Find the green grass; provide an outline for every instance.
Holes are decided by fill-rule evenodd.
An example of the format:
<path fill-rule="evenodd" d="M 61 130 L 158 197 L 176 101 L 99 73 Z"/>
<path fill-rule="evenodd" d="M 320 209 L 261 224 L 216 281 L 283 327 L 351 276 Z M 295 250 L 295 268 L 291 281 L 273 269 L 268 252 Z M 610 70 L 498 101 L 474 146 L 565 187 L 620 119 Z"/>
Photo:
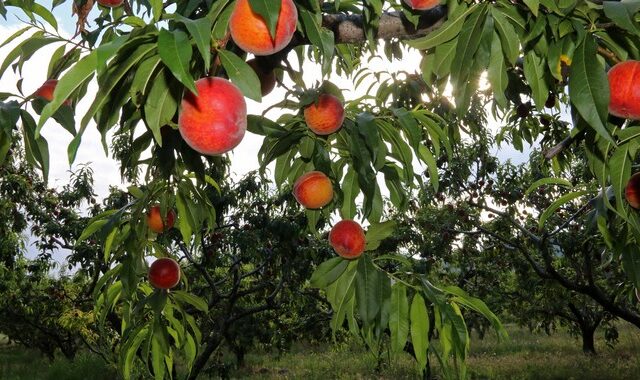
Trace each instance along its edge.
<path fill-rule="evenodd" d="M 599 353 L 596 357 L 585 356 L 581 349 L 581 342 L 565 332 L 558 332 L 550 337 L 545 334 L 531 334 L 528 330 L 508 325 L 511 339 L 507 342 L 498 342 L 494 335 L 487 336 L 483 341 L 473 337 L 468 367 L 471 379 L 545 379 L 608 380 L 640 378 L 640 330 L 625 324 L 620 324 L 620 342 L 612 349 L 607 347 L 601 334 L 597 336 L 596 347 Z M 346 344 L 340 346 L 319 346 L 297 345 L 291 352 L 279 357 L 272 352 L 255 353 L 247 356 L 247 365 L 234 373 L 234 377 L 253 379 L 356 379 L 362 378 L 391 379 L 416 379 L 413 361 L 408 355 L 401 355 L 390 365 L 383 367 L 380 372 L 374 372 L 375 361 L 360 345 Z"/>
<path fill-rule="evenodd" d="M 29 350 L 19 346 L 7 345 L 0 345 L 0 379 L 5 380 L 110 380 L 117 379 L 116 372 L 108 367 L 102 359 L 95 355 L 85 352 L 78 354 L 74 360 L 70 361 L 62 357 L 58 357 L 52 362 L 38 353 L 37 351 Z"/>
<path fill-rule="evenodd" d="M 596 347 L 599 353 L 596 357 L 584 356 L 581 350 L 581 342 L 564 332 L 558 332 L 550 337 L 544 334 L 532 334 L 528 331 L 514 326 L 507 326 L 511 339 L 507 342 L 499 342 L 492 334 L 481 341 L 474 337 L 468 362 L 470 377 L 474 379 L 542 379 L 611 380 L 640 378 L 640 330 L 625 324 L 620 324 L 620 342 L 612 349 L 607 347 L 601 334 L 597 337 Z M 412 359 L 406 354 L 399 355 L 393 362 L 384 364 L 378 373 L 374 370 L 376 363 L 374 358 L 355 341 L 336 345 L 298 343 L 287 353 L 280 356 L 275 352 L 260 351 L 247 354 L 245 367 L 231 372 L 232 378 L 255 379 L 412 379 L 417 378 Z M 117 378 L 116 373 L 98 357 L 89 353 L 82 353 L 72 362 L 60 357 L 51 363 L 36 352 L 19 347 L 0 344 L 0 380 L 74 379 L 109 380 Z"/>

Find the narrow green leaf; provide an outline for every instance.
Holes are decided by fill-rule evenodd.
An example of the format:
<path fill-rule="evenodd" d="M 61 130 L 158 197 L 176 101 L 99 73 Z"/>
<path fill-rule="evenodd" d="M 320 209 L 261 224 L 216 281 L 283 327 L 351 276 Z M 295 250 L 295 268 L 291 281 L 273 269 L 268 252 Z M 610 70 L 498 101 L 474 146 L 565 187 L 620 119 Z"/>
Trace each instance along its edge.
<path fill-rule="evenodd" d="M 144 108 L 145 110 L 145 119 L 149 128 L 152 132 L 156 141 L 162 147 L 162 139 L 160 131 L 161 127 L 170 122 L 178 109 L 178 104 L 179 100 L 173 90 L 166 72 L 162 69 L 156 76 L 154 80 L 150 91 L 147 96 Z"/>
<path fill-rule="evenodd" d="M 262 99 L 260 81 L 254 70 L 243 60 L 235 54 L 226 50 L 220 50 L 218 51 L 221 62 L 230 79 L 242 92 L 246 96 L 256 101 L 261 102 Z"/>
<path fill-rule="evenodd" d="M 400 282 L 393 284 L 392 289 L 390 306 L 389 326 L 391 337 L 391 350 L 394 352 L 400 352 L 404 349 L 409 331 L 409 306 L 406 291 L 406 286 Z"/>
<path fill-rule="evenodd" d="M 463 12 L 449 19 L 433 32 L 424 37 L 407 41 L 408 45 L 420 50 L 426 50 L 434 47 L 451 40 L 459 34 L 462 29 L 463 24 L 468 15 L 475 11 L 478 5 L 475 4 Z"/>
<path fill-rule="evenodd" d="M 275 39 L 276 33 L 276 27 L 278 22 L 280 11 L 282 1 L 264 0 L 249 0 L 249 3 L 253 11 L 260 15 L 265 21 L 270 32 L 272 38 Z"/>
<path fill-rule="evenodd" d="M 377 249 L 382 241 L 392 235 L 395 230 L 397 224 L 394 220 L 390 220 L 382 223 L 372 223 L 369 227 L 366 233 L 366 246 L 365 250 L 369 251 Z"/>
<path fill-rule="evenodd" d="M 340 257 L 335 257 L 320 264 L 313 273 L 310 279 L 310 283 L 311 287 L 320 288 L 325 288 L 336 281 L 346 269 L 350 261 L 345 260 Z"/>
<path fill-rule="evenodd" d="M 555 201 L 541 214 L 538 227 L 541 231 L 547 219 L 559 208 L 566 203 L 571 201 L 576 198 L 586 195 L 590 193 L 589 191 L 579 191 L 566 194 L 559 198 Z"/>
<path fill-rule="evenodd" d="M 425 369 L 427 361 L 427 352 L 429 345 L 428 335 L 429 327 L 429 318 L 425 302 L 422 296 L 418 293 L 416 293 L 413 298 L 411 305 L 410 314 L 411 326 L 410 324 L 411 339 L 418 366 Z"/>
<path fill-rule="evenodd" d="M 571 69 L 571 74 L 569 82 L 569 95 L 571 102 L 576 108 L 582 117 L 600 136 L 611 142 L 613 142 L 610 132 L 607 127 L 607 123 L 609 96 L 609 88 L 607 76 L 600 62 L 597 58 L 596 49 L 596 43 L 590 35 L 585 35 L 585 37 L 577 47 L 574 53 Z"/>
<path fill-rule="evenodd" d="M 203 57 L 205 65 L 205 71 L 209 71 L 211 55 L 210 46 L 212 25 L 212 21 L 206 17 L 195 20 L 190 19 L 177 14 L 175 20 L 184 24 L 191 35 L 194 39 L 197 47 Z"/>
<path fill-rule="evenodd" d="M 189 66 L 192 55 L 192 48 L 188 38 L 187 34 L 179 30 L 170 31 L 163 29 L 158 33 L 158 41 L 157 45 L 159 54 L 164 64 L 170 69 L 174 76 L 192 92 L 197 94 L 194 80 L 190 73 Z"/>

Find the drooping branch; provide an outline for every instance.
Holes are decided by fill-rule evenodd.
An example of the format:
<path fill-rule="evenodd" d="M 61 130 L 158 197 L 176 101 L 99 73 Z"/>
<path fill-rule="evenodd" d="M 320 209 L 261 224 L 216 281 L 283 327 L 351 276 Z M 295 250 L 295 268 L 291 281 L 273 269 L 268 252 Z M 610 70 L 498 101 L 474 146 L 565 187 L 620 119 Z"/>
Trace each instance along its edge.
<path fill-rule="evenodd" d="M 424 36 L 441 26 L 446 15 L 446 7 L 440 6 L 433 9 L 423 12 L 420 17 L 417 27 L 414 27 L 401 12 L 390 12 L 384 13 L 380 18 L 375 38 L 387 40 L 392 38 L 405 39 L 411 39 Z M 365 32 L 363 25 L 363 17 L 360 15 L 332 14 L 323 15 L 323 27 L 333 31 L 336 43 L 360 43 L 366 41 Z"/>
<path fill-rule="evenodd" d="M 439 6 L 430 10 L 422 12 L 416 27 L 400 12 L 385 12 L 380 18 L 375 38 L 386 40 L 395 38 L 402 39 L 414 39 L 424 36 L 437 29 L 444 23 L 447 12 L 447 7 Z M 366 39 L 363 16 L 356 14 L 325 14 L 321 25 L 334 33 L 334 40 L 335 44 L 346 43 L 364 43 Z M 291 50 L 298 46 L 311 44 L 310 40 L 301 34 L 297 32 L 288 46 L 274 55 L 256 57 L 257 61 L 265 68 L 275 68 L 285 59 Z"/>

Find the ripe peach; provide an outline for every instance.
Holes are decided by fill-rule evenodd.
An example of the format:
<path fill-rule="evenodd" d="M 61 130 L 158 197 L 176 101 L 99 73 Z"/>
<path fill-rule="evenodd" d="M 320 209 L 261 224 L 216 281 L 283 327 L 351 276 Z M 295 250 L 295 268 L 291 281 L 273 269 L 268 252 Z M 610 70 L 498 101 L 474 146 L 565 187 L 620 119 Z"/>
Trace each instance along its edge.
<path fill-rule="evenodd" d="M 352 220 L 342 220 L 333 227 L 329 234 L 329 243 L 342 258 L 350 260 L 360 257 L 365 248 L 365 235 L 361 226 L 356 222 Z"/>
<path fill-rule="evenodd" d="M 172 228 L 174 224 L 176 215 L 174 211 L 170 208 L 167 212 L 166 218 L 164 221 L 161 214 L 161 210 L 159 205 L 155 205 L 150 208 L 147 214 L 147 223 L 150 229 L 154 232 L 159 234 L 163 232 Z"/>
<path fill-rule="evenodd" d="M 100 5 L 107 7 L 118 7 L 122 5 L 124 1 L 125 0 L 97 0 L 97 3 Z"/>
<path fill-rule="evenodd" d="M 148 273 L 149 281 L 154 288 L 163 289 L 170 289 L 174 287 L 179 283 L 180 277 L 180 266 L 173 258 L 160 258 L 154 261 L 151 265 Z"/>
<path fill-rule="evenodd" d="M 256 59 L 252 59 L 246 62 L 256 73 L 260 81 L 261 86 L 261 90 L 262 96 L 266 96 L 275 88 L 276 82 L 276 75 L 274 70 L 266 70 L 258 63 Z"/>
<path fill-rule="evenodd" d="M 610 92 L 609 113 L 615 116 L 628 119 L 640 120 L 640 61 L 629 60 L 617 64 L 610 69 L 608 73 L 608 77 Z"/>
<path fill-rule="evenodd" d="M 333 95 L 329 94 L 321 94 L 318 99 L 317 103 L 312 103 L 304 109 L 304 113 L 305 121 L 310 129 L 315 133 L 319 135 L 328 135 L 340 129 L 344 120 L 344 108 L 341 101 Z"/>
<path fill-rule="evenodd" d="M 33 96 L 39 97 L 49 102 L 53 100 L 54 96 L 54 92 L 57 85 L 58 81 L 57 79 L 48 79 L 43 83 L 41 87 L 34 92 Z M 71 104 L 70 100 L 68 99 L 63 102 L 63 104 L 70 106 Z"/>
<path fill-rule="evenodd" d="M 243 138 L 247 127 L 247 109 L 245 100 L 239 89 L 226 79 L 215 77 L 207 77 L 196 81 L 197 96 L 190 92 L 186 93 L 181 103 L 181 110 L 178 121 L 179 130 L 183 138 L 190 147 L 199 152 L 206 155 L 220 155 L 231 150 L 239 144 Z"/>
<path fill-rule="evenodd" d="M 636 209 L 640 209 L 640 172 L 633 174 L 627 183 L 625 190 L 625 197 L 630 206 Z"/>
<path fill-rule="evenodd" d="M 297 201 L 303 206 L 308 209 L 319 209 L 330 203 L 333 197 L 333 189 L 331 181 L 325 174 L 319 171 L 311 171 L 299 177 L 296 181 L 293 188 L 293 194 Z"/>
<path fill-rule="evenodd" d="M 281 0 L 281 6 L 276 28 L 275 39 L 272 38 L 267 25 L 262 16 L 252 10 L 248 0 L 238 0 L 232 13 L 229 22 L 229 26 L 232 39 L 240 48 L 247 52 L 257 55 L 271 55 L 281 50 L 288 45 L 291 40 L 296 29 L 297 20 L 298 16 L 296 6 L 292 0 Z"/>
<path fill-rule="evenodd" d="M 414 10 L 426 10 L 434 8 L 440 4 L 440 0 L 404 0 L 404 1 L 408 6 Z"/>

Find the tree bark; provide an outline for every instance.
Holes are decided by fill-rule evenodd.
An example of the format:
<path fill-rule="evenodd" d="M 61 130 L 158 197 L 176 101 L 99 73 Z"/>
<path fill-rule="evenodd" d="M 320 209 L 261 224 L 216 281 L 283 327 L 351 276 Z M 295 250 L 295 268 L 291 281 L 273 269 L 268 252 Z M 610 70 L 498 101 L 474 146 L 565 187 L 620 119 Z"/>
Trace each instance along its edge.
<path fill-rule="evenodd" d="M 594 337 L 597 326 L 580 325 L 583 345 L 582 344 L 583 353 L 587 355 L 596 355 L 595 345 L 595 341 Z"/>

